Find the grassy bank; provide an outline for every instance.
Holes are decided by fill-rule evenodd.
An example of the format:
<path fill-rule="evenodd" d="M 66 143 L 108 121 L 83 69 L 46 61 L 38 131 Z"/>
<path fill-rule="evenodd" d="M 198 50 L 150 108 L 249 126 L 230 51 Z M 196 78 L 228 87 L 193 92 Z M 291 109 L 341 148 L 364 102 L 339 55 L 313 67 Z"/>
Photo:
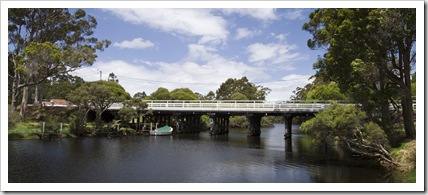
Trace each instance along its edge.
<path fill-rule="evenodd" d="M 11 139 L 39 139 L 38 135 L 42 133 L 42 124 L 39 122 L 18 122 L 14 128 L 8 130 L 8 138 Z M 63 124 L 63 128 L 61 132 L 62 137 L 75 137 L 70 133 L 70 129 L 68 124 Z M 57 132 L 59 132 L 60 128 L 58 123 L 58 127 L 54 130 L 50 130 L 46 129 L 44 133 L 47 134 Z"/>
<path fill-rule="evenodd" d="M 392 172 L 395 182 L 413 183 L 416 182 L 416 140 L 411 140 L 409 141 L 403 142 L 400 146 L 392 149 L 391 153 L 393 157 L 397 162 L 400 165 Z"/>

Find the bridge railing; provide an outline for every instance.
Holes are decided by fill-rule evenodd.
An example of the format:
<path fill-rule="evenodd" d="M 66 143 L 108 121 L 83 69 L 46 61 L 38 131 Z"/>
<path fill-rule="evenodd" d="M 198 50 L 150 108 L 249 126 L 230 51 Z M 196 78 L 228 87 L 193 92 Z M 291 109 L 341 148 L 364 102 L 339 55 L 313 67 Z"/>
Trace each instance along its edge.
<path fill-rule="evenodd" d="M 320 111 L 331 105 L 331 101 L 321 101 L 317 100 L 311 101 L 278 101 L 242 100 L 238 101 L 230 100 L 220 100 L 216 101 L 212 100 L 149 100 L 147 101 L 149 109 L 168 110 L 229 110 L 244 111 L 242 110 L 273 111 Z M 109 109 L 119 109 L 122 107 L 122 103 L 114 103 Z M 341 101 L 338 103 L 345 104 L 353 104 L 348 101 Z M 416 111 L 416 103 L 414 103 L 413 107 Z"/>
<path fill-rule="evenodd" d="M 147 101 L 149 109 L 160 109 L 187 110 L 191 109 L 200 110 L 258 110 L 271 111 L 278 110 L 276 111 L 285 110 L 310 110 L 314 111 L 321 110 L 325 108 L 330 105 L 331 101 L 276 101 L 242 100 L 238 101 L 230 100 L 220 100 L 218 101 L 206 100 L 155 100 Z"/>

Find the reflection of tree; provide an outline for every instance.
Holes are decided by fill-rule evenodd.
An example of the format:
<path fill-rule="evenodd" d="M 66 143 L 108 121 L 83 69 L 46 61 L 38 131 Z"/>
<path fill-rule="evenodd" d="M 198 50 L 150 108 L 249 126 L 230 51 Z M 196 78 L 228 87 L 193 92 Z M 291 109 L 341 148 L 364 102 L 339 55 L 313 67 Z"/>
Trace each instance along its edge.
<path fill-rule="evenodd" d="M 248 143 L 248 147 L 251 148 L 260 149 L 262 148 L 261 143 L 261 138 L 258 136 L 248 136 L 247 139 Z"/>
<path fill-rule="evenodd" d="M 309 166 L 309 173 L 311 173 L 311 178 L 313 182 L 320 183 L 367 183 L 386 182 L 389 180 L 383 176 L 385 175 L 384 171 L 377 169 L 369 169 L 365 167 L 358 167 L 344 166 L 337 163 L 329 162 L 324 163 L 326 164 Z"/>

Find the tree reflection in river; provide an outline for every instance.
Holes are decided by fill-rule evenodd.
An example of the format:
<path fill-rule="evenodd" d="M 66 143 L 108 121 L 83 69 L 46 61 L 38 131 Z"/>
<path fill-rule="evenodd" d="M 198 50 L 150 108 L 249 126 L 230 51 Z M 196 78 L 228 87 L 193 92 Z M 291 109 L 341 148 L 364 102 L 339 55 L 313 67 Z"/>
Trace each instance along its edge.
<path fill-rule="evenodd" d="M 111 139 L 103 138 L 66 139 L 51 141 L 29 140 L 9 140 L 9 183 L 45 183 L 150 183 L 297 183 L 326 182 L 385 182 L 377 177 L 382 172 L 374 168 L 361 166 L 357 167 L 349 164 L 346 158 L 333 152 L 326 153 L 313 145 L 310 137 L 294 133 L 291 139 L 284 139 L 284 124 L 277 124 L 272 128 L 263 128 L 261 137 L 247 137 L 247 129 L 231 129 L 228 135 L 210 136 L 208 132 L 202 132 L 198 134 L 184 134 L 168 136 L 139 136 L 119 137 Z"/>

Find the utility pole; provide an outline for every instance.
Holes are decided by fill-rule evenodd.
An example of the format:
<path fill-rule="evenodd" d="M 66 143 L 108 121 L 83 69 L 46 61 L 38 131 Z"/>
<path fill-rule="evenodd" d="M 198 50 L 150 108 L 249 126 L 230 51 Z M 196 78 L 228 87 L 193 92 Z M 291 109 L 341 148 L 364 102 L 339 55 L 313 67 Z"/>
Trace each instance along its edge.
<path fill-rule="evenodd" d="M 102 79 L 102 71 L 100 69 L 100 82 Z"/>

